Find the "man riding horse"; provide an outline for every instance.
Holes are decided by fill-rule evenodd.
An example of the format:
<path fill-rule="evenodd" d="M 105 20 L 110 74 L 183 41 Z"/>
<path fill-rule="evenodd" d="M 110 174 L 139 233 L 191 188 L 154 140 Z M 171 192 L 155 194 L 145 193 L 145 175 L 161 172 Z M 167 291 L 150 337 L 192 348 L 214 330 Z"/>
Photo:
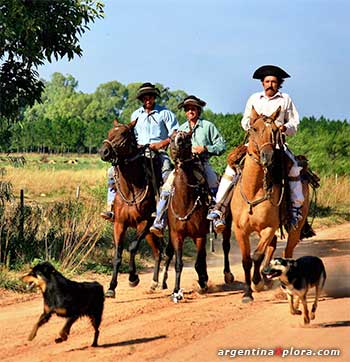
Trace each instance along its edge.
<path fill-rule="evenodd" d="M 264 91 L 255 93 L 248 99 L 241 123 L 243 128 L 247 131 L 250 127 L 250 117 L 253 106 L 257 113 L 269 116 L 281 106 L 281 110 L 275 122 L 285 136 L 291 136 L 296 133 L 299 122 L 299 116 L 295 106 L 288 94 L 280 92 L 284 79 L 291 76 L 279 67 L 272 65 L 264 65 L 257 69 L 253 75 L 253 79 L 259 79 L 262 83 Z M 214 226 L 217 232 L 222 232 L 225 227 L 225 207 L 229 202 L 228 198 L 232 195 L 231 191 L 236 183 L 238 178 L 237 171 L 228 165 L 221 180 L 216 198 L 216 204 L 213 210 L 209 213 L 207 218 L 214 221 Z M 284 151 L 292 162 L 292 166 L 289 171 L 288 176 L 290 190 L 291 206 L 291 218 L 289 223 L 292 228 L 297 228 L 299 220 L 302 218 L 300 211 L 304 201 L 300 176 L 301 167 L 287 146 L 283 144 Z"/>
<path fill-rule="evenodd" d="M 155 170 L 155 174 L 161 174 L 162 182 L 165 182 L 172 169 L 172 165 L 169 157 L 165 150 L 170 142 L 170 137 L 173 132 L 178 129 L 179 125 L 174 113 L 162 106 L 156 104 L 156 97 L 160 96 L 160 91 L 152 84 L 147 82 L 141 85 L 138 90 L 137 99 L 143 102 L 143 106 L 134 111 L 131 116 L 131 121 L 138 120 L 134 129 L 138 145 L 148 145 L 149 149 L 157 155 L 159 161 L 154 164 L 161 169 Z M 107 211 L 101 213 L 101 217 L 110 221 L 114 220 L 113 205 L 115 194 L 114 166 L 108 170 L 108 178 Z"/>
<path fill-rule="evenodd" d="M 218 186 L 218 181 L 217 176 L 209 163 L 209 158 L 215 155 L 218 156 L 224 152 L 226 147 L 224 140 L 213 123 L 206 120 L 200 119 L 202 109 L 207 103 L 192 94 L 183 100 L 178 106 L 179 109 L 184 108 L 188 122 L 183 123 L 179 128 L 179 131 L 192 132 L 192 153 L 198 156 L 201 163 L 201 168 L 205 178 L 204 183 L 207 183 L 210 191 L 215 196 Z M 172 187 L 174 176 L 172 172 L 167 181 L 163 186 L 157 208 L 157 216 L 150 231 L 159 237 L 164 236 L 164 229 L 166 221 L 166 211 L 168 207 L 168 201 Z M 198 175 L 199 179 L 202 176 Z"/>

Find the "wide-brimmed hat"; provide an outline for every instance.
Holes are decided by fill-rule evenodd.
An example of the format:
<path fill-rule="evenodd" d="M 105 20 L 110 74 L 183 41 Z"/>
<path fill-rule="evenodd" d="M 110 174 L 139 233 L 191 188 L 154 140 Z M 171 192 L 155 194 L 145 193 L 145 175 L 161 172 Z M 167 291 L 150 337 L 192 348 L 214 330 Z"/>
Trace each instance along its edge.
<path fill-rule="evenodd" d="M 178 108 L 180 109 L 183 108 L 188 105 L 193 105 L 199 107 L 201 110 L 206 104 L 206 102 L 193 95 L 189 95 L 191 96 L 186 97 L 182 102 L 178 104 Z"/>
<path fill-rule="evenodd" d="M 160 93 L 159 89 L 155 87 L 156 86 L 151 83 L 148 82 L 144 83 L 143 83 L 138 90 L 138 92 L 136 98 L 142 101 L 142 98 L 146 95 L 153 95 L 156 97 L 160 95 Z"/>
<path fill-rule="evenodd" d="M 290 78 L 290 75 L 281 68 L 277 66 L 271 65 L 264 65 L 255 70 L 254 74 L 253 75 L 253 79 L 257 79 L 262 80 L 267 76 L 274 76 L 280 79 L 289 78 Z"/>

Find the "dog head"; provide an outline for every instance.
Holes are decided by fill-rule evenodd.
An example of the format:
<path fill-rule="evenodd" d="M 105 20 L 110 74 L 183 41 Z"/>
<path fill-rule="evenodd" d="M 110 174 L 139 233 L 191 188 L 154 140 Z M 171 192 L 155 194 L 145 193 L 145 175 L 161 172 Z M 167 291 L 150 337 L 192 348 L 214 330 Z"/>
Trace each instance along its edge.
<path fill-rule="evenodd" d="M 295 260 L 283 258 L 274 258 L 267 267 L 263 269 L 262 273 L 266 276 L 267 279 L 272 279 L 281 277 L 282 275 L 286 275 L 287 273 L 294 264 Z"/>
<path fill-rule="evenodd" d="M 28 284 L 28 288 L 31 289 L 35 287 L 39 287 L 42 292 L 44 293 L 46 289 L 46 286 L 51 277 L 55 272 L 56 274 L 56 269 L 48 262 L 42 262 L 33 267 L 29 272 L 21 277 L 22 281 Z"/>

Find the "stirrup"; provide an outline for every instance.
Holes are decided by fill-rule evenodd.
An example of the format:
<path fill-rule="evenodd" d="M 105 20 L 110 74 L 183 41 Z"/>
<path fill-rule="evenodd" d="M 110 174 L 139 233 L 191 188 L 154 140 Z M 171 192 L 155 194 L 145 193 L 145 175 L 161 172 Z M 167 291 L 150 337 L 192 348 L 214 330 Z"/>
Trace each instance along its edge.
<path fill-rule="evenodd" d="M 164 228 L 159 225 L 152 225 L 150 228 L 150 232 L 154 234 L 155 235 L 160 238 L 164 237 Z"/>
<path fill-rule="evenodd" d="M 114 222 L 114 212 L 110 211 L 106 211 L 108 212 L 104 212 L 100 213 L 100 216 L 104 219 L 111 222 Z"/>
<path fill-rule="evenodd" d="M 222 217 L 222 212 L 216 209 L 214 209 L 207 215 L 207 219 L 213 221 L 219 219 L 223 218 Z"/>

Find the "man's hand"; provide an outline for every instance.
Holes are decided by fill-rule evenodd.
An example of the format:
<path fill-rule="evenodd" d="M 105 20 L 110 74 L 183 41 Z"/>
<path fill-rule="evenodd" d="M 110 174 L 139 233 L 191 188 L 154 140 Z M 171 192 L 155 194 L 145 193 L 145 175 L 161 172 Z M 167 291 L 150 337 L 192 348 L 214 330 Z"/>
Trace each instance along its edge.
<path fill-rule="evenodd" d="M 201 154 L 207 151 L 206 147 L 204 146 L 192 146 L 192 153 L 195 154 Z"/>
<path fill-rule="evenodd" d="M 158 151 L 161 149 L 164 149 L 167 145 L 168 147 L 168 145 L 170 141 L 169 137 L 168 139 L 155 143 L 153 143 L 149 144 L 149 147 L 151 150 Z"/>
<path fill-rule="evenodd" d="M 282 133 L 286 131 L 287 129 L 288 128 L 284 125 L 280 126 L 279 128 Z"/>

